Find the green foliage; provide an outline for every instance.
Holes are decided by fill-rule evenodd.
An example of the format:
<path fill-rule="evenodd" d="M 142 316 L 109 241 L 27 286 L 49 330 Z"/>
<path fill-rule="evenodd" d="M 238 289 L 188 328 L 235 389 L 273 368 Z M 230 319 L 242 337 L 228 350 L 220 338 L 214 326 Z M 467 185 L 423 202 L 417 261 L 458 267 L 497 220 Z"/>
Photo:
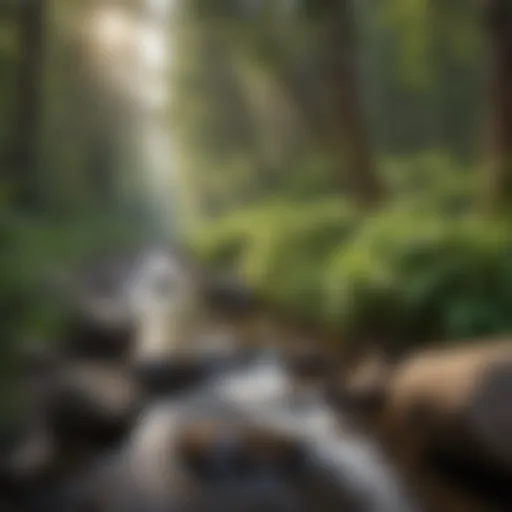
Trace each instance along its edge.
<path fill-rule="evenodd" d="M 0 222 L 0 234 L 3 248 L 0 252 L 0 308 L 3 320 L 0 332 L 6 343 L 14 343 L 22 337 L 53 337 L 58 334 L 61 306 L 51 292 L 50 280 L 61 272 L 71 268 L 83 259 L 109 247 L 129 247 L 141 241 L 143 237 L 141 227 L 115 216 L 81 219 L 68 219 L 59 222 L 55 221 L 27 219 L 5 211 Z"/>
<path fill-rule="evenodd" d="M 296 201 L 275 201 L 203 227 L 193 238 L 193 248 L 202 258 L 218 266 L 233 266 L 252 284 L 260 288 L 263 293 L 281 307 L 295 309 L 306 315 L 311 314 L 317 305 L 321 280 L 317 274 L 322 265 L 327 265 L 327 259 L 340 241 L 348 237 L 356 224 L 357 214 L 352 208 L 340 202 L 337 197 L 314 203 L 307 203 Z"/>
<path fill-rule="evenodd" d="M 419 211 L 439 211 L 449 215 L 464 213 L 471 209 L 474 203 L 475 192 L 477 188 L 479 175 L 478 169 L 460 165 L 457 161 L 447 155 L 438 151 L 428 151 L 405 157 L 389 157 L 382 160 L 382 168 L 387 180 L 391 194 L 390 202 L 397 202 L 402 206 Z"/>
<path fill-rule="evenodd" d="M 0 328 L 0 419 L 0 430 L 5 422 L 16 417 L 16 359 L 19 354 L 19 343 L 27 339 L 45 343 L 53 343 L 58 339 L 65 309 L 62 299 L 56 292 L 51 280 L 70 270 L 84 259 L 110 248 L 128 249 L 144 240 L 142 227 L 118 217 L 93 217 L 55 221 L 28 219 L 12 213 L 7 206 L 0 203 L 0 317 L 2 321 Z"/>
<path fill-rule="evenodd" d="M 362 68 L 372 127 L 376 143 L 385 151 L 402 154 L 440 146 L 459 157 L 475 157 L 481 133 L 480 126 L 484 94 L 482 84 L 485 73 L 480 32 L 478 2 L 457 0 L 446 2 L 442 0 L 391 0 L 384 2 L 371 0 L 367 2 L 356 2 L 359 22 Z"/>
<path fill-rule="evenodd" d="M 476 173 L 456 166 L 450 159 L 434 153 L 426 153 L 409 159 L 391 159 L 385 167 L 393 198 L 389 207 L 371 216 L 361 215 L 337 197 L 305 199 L 287 198 L 264 203 L 209 223 L 193 236 L 193 246 L 198 254 L 213 265 L 233 268 L 263 293 L 275 307 L 316 323 L 348 342 L 376 339 L 396 348 L 433 341 L 452 340 L 512 332 L 512 282 L 512 233 L 509 221 L 474 217 L 471 213 Z"/>
<path fill-rule="evenodd" d="M 343 332 L 358 336 L 365 335 L 380 336 L 387 340 L 420 342 L 437 339 L 455 339 L 509 331 L 512 327 L 507 311 L 512 307 L 509 285 L 511 267 L 506 262 L 511 260 L 512 240 L 508 226 L 497 226 L 495 222 L 476 221 L 470 218 L 447 217 L 439 214 L 419 214 L 395 212 L 385 212 L 363 224 L 357 235 L 334 262 L 327 275 L 330 285 L 327 303 L 329 307 L 330 320 L 338 323 Z"/>

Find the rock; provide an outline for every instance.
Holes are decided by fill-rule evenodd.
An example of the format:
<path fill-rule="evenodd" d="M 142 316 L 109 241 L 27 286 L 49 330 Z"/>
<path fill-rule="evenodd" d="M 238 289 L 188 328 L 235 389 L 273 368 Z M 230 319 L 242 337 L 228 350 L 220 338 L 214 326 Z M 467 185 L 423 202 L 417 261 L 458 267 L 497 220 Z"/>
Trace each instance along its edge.
<path fill-rule="evenodd" d="M 285 355 L 285 364 L 292 377 L 301 382 L 317 382 L 328 378 L 332 373 L 334 369 L 334 363 L 321 349 L 312 344 L 305 344 L 290 348 Z"/>
<path fill-rule="evenodd" d="M 298 475 L 305 459 L 305 455 L 299 443 L 290 437 L 267 429 L 257 428 L 241 423 L 214 421 L 197 421 L 185 425 L 178 436 L 178 455 L 186 468 L 190 469 L 194 475 L 205 479 L 227 478 L 234 482 L 266 473 L 275 476 L 293 477 Z"/>
<path fill-rule="evenodd" d="M 136 330 L 134 322 L 128 317 L 120 314 L 110 314 L 106 307 L 99 304 L 89 310 L 79 310 L 72 315 L 68 323 L 65 336 L 61 348 L 66 357 L 81 358 L 110 361 L 127 361 L 131 355 L 136 339 Z"/>
<path fill-rule="evenodd" d="M 74 362 L 62 367 L 54 378 L 48 394 L 45 412 L 52 432 L 60 442 L 70 444 L 89 444 L 103 446 L 118 442 L 128 434 L 138 416 L 143 403 L 144 395 L 137 381 L 128 369 L 108 364 L 96 364 L 88 362 Z"/>
<path fill-rule="evenodd" d="M 238 319 L 253 315 L 260 307 L 261 303 L 255 292 L 241 282 L 233 278 L 219 276 L 206 280 L 204 287 L 204 298 L 207 308 L 215 314 L 223 318 Z"/>
<path fill-rule="evenodd" d="M 387 401 L 385 412 L 386 431 L 389 437 L 401 451 L 438 453 L 463 462 L 471 466 L 512 473 L 512 444 L 510 440 L 512 429 L 512 415 L 510 405 L 512 398 L 512 345 L 509 341 L 502 342 L 489 340 L 476 345 L 440 350 L 425 351 L 410 357 L 399 364 L 389 382 Z"/>
<path fill-rule="evenodd" d="M 214 362 L 195 357 L 187 357 L 179 356 L 174 359 L 168 358 L 137 362 L 134 367 L 134 371 L 141 383 L 144 389 L 151 395 L 171 395 L 191 388 L 198 385 L 213 373 L 215 367 Z"/>
<path fill-rule="evenodd" d="M 341 375 L 337 376 L 330 384 L 330 400 L 333 405 L 343 411 L 351 413 L 364 419 L 370 419 L 381 413 L 385 404 L 388 383 L 393 370 L 393 364 L 377 352 L 363 357 Z"/>

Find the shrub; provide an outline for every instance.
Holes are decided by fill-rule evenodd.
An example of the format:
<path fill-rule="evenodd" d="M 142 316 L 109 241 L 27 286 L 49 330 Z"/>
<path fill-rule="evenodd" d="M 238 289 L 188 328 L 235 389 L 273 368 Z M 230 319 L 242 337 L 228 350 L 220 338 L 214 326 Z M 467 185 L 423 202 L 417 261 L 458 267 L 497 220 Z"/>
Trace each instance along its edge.
<path fill-rule="evenodd" d="M 300 318 L 314 321 L 339 334 L 339 340 L 357 340 L 372 338 L 401 346 L 436 340 L 448 340 L 509 332 L 512 328 L 512 234 L 508 223 L 475 219 L 467 215 L 449 217 L 440 212 L 415 210 L 389 209 L 370 217 L 362 217 L 338 200 L 306 204 L 281 203 L 230 218 L 206 230 L 208 243 L 202 245 L 206 259 L 226 253 L 226 248 L 239 247 L 229 255 L 234 268 L 270 299 L 277 307 L 291 311 Z"/>
<path fill-rule="evenodd" d="M 0 253 L 0 308 L 4 322 L 1 328 L 2 338 L 7 339 L 16 339 L 22 336 L 34 336 L 51 337 L 55 335 L 59 320 L 59 305 L 51 300 L 53 298 L 46 285 L 50 276 L 56 271 L 68 269 L 83 259 L 107 247 L 120 245 L 128 247 L 141 240 L 141 233 L 136 226 L 126 224 L 115 218 L 88 219 L 80 221 L 72 220 L 57 222 L 29 219 L 7 214 L 2 216 L 0 224 L 0 238 L 2 242 Z"/>
<path fill-rule="evenodd" d="M 508 312 L 512 307 L 510 288 L 512 238 L 508 226 L 469 218 L 449 219 L 440 215 L 403 215 L 400 211 L 381 214 L 363 224 L 349 246 L 342 250 L 326 274 L 328 292 L 326 302 L 330 320 L 335 322 L 344 333 L 359 337 L 367 334 L 402 343 L 419 342 L 436 339 L 455 339 L 487 334 L 507 332 L 512 326 Z"/>
<path fill-rule="evenodd" d="M 430 151 L 413 155 L 398 157 L 389 157 L 382 159 L 382 166 L 391 196 L 389 201 L 411 210 L 426 212 L 438 211 L 450 215 L 465 213 L 471 210 L 473 206 L 478 174 L 476 170 L 459 165 L 445 154 L 434 151 Z"/>

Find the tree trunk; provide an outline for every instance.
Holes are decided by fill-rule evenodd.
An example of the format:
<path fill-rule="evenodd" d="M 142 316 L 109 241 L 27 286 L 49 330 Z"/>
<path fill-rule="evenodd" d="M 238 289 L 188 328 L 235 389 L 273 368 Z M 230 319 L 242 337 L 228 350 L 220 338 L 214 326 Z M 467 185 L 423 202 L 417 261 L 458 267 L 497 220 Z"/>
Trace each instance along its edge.
<path fill-rule="evenodd" d="M 325 151 L 337 159 L 339 168 L 338 175 L 339 188 L 343 193 L 348 192 L 364 207 L 375 207 L 383 201 L 385 192 L 376 170 L 367 128 L 357 69 L 358 58 L 353 15 L 350 0 L 305 0 L 302 8 L 315 37 L 319 35 L 315 51 L 303 59 L 299 65 L 291 61 L 284 63 L 280 69 L 273 70 L 296 106 L 315 146 L 321 151 Z M 274 44 L 275 48 L 286 45 L 283 34 L 276 34 Z"/>
<path fill-rule="evenodd" d="M 489 207 L 494 211 L 501 210 L 509 206 L 512 195 L 512 4 L 507 0 L 481 0 L 483 12 L 485 34 L 488 48 L 490 108 L 489 117 L 489 158 L 487 199 Z"/>
<path fill-rule="evenodd" d="M 17 84 L 17 96 L 10 167 L 11 177 L 15 192 L 15 199 L 19 207 L 33 209 L 37 196 L 37 181 L 34 174 L 37 163 L 37 156 L 43 73 L 43 57 L 45 0 L 23 0 L 19 7 L 19 58 Z"/>
<path fill-rule="evenodd" d="M 335 91 L 334 99 L 337 118 L 337 124 L 334 129 L 334 133 L 343 152 L 346 165 L 345 174 L 349 181 L 352 192 L 357 201 L 366 206 L 372 207 L 378 204 L 383 200 L 384 190 L 377 174 L 368 133 L 358 78 L 357 63 L 357 49 L 354 22 L 354 14 L 349 0 L 339 0 L 333 4 L 332 22 L 326 21 L 330 25 L 326 37 L 326 42 L 329 46 L 329 59 L 328 63 Z"/>

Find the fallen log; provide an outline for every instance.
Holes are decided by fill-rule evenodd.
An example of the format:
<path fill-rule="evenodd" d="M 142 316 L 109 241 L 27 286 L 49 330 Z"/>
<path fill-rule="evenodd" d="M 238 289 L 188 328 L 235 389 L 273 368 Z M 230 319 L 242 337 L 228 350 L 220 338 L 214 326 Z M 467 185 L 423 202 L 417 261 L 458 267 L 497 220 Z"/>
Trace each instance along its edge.
<path fill-rule="evenodd" d="M 410 357 L 398 365 L 387 385 L 384 428 L 386 436 L 400 454 L 416 459 L 428 453 L 463 462 L 469 465 L 491 471 L 512 473 L 512 342 L 493 341 L 486 344 L 474 345 L 442 350 L 429 350 Z"/>

